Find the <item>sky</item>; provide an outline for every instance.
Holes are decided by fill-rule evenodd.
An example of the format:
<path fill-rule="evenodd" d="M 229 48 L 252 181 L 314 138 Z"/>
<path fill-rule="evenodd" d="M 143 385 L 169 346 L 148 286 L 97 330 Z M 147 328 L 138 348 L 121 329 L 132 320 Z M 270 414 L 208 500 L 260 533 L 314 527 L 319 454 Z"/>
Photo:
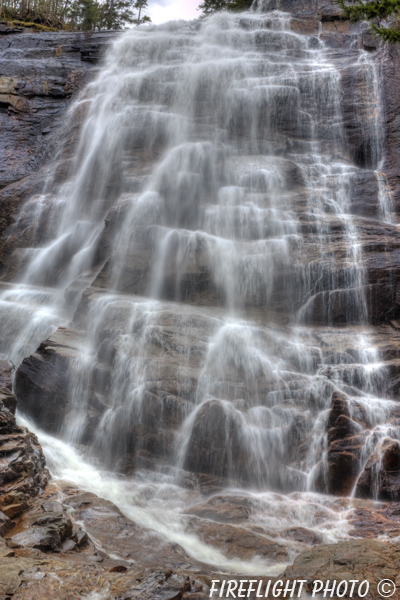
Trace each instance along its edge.
<path fill-rule="evenodd" d="M 153 23 L 158 24 L 166 21 L 178 19 L 185 19 L 190 20 L 199 17 L 200 13 L 196 9 L 201 2 L 201 0 L 148 0 L 149 9 L 145 12 L 151 16 Z"/>

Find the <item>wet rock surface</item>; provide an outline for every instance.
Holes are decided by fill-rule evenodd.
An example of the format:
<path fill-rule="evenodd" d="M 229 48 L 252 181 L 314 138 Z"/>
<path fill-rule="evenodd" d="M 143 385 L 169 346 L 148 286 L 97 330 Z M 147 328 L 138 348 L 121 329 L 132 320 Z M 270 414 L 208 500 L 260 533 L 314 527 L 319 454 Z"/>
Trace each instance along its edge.
<path fill-rule="evenodd" d="M 43 488 L 38 491 L 32 484 L 28 473 L 23 473 L 24 489 L 30 489 L 29 494 L 13 495 L 13 500 L 20 500 L 20 509 L 14 513 L 5 495 L 0 498 L 11 518 L 0 514 L 0 595 L 27 600 L 37 595 L 41 598 L 80 599 L 82 593 L 95 592 L 107 599 L 133 598 L 153 600 L 157 599 L 204 600 L 209 597 L 211 579 L 236 578 L 231 574 L 214 573 L 211 567 L 190 559 L 179 545 L 169 543 L 160 536 L 125 517 L 115 505 L 64 481 L 45 485 L 47 474 L 41 464 Z M 311 529 L 290 527 L 274 530 L 259 519 L 266 514 L 261 500 L 247 495 L 219 494 L 185 509 L 187 531 L 195 533 L 201 540 L 235 560 L 264 559 L 285 564 L 289 559 L 284 539 L 291 542 L 299 554 L 292 567 L 287 568 L 282 577 L 307 579 L 310 590 L 314 579 L 370 578 L 391 578 L 398 565 L 398 545 L 367 540 L 344 542 L 335 545 L 321 545 L 323 540 Z M 400 533 L 400 510 L 397 504 L 367 504 L 361 500 L 337 500 L 349 514 L 349 525 L 353 528 L 352 535 L 367 538 L 382 535 L 396 538 Z M 348 411 L 344 398 L 334 394 L 329 422 L 332 438 L 349 429 L 341 426 L 340 417 Z M 2 379 L 7 386 L 10 382 L 9 369 L 3 364 Z M 69 339 L 69 348 L 73 347 L 71 333 L 62 329 L 64 342 Z M 277 496 L 273 504 L 284 500 L 282 518 L 288 501 Z M 53 348 L 61 343 L 57 337 L 52 340 Z M 318 549 L 310 550 L 316 544 Z"/>
<path fill-rule="evenodd" d="M 369 458 L 357 482 L 356 493 L 358 497 L 375 497 L 384 500 L 400 500 L 400 446 L 398 442 L 386 437 L 378 443 L 376 448 Z"/>
<path fill-rule="evenodd" d="M 360 469 L 360 458 L 364 440 L 363 430 L 356 422 L 351 419 L 348 404 L 346 398 L 335 391 L 332 396 L 332 403 L 327 426 L 328 448 L 328 492 L 336 495 L 345 496 L 350 495 L 354 486 L 356 479 Z"/>
<path fill-rule="evenodd" d="M 27 414 L 34 414 L 37 421 L 46 430 L 50 432 L 56 432 L 60 430 L 68 410 L 69 372 L 69 361 L 79 356 L 79 348 L 82 342 L 80 337 L 74 332 L 61 327 L 51 338 L 47 340 L 38 348 L 37 352 L 24 361 L 24 365 L 19 370 L 15 387 L 17 396 L 26 398 L 24 402 L 19 405 Z M 48 373 L 44 379 L 42 375 L 43 369 Z"/>
<path fill-rule="evenodd" d="M 3 536 L 10 524 L 9 519 L 13 518 L 25 510 L 30 498 L 35 497 L 43 491 L 48 479 L 48 475 L 42 450 L 35 435 L 28 431 L 27 428 L 18 426 L 15 419 L 16 399 L 10 390 L 11 386 L 11 366 L 2 360 L 1 364 L 0 383 L 6 387 L 0 387 L 0 508 L 3 520 L 1 526 Z"/>
<path fill-rule="evenodd" d="M 42 191 L 48 176 L 48 163 L 54 160 L 59 144 L 59 131 L 62 126 L 63 118 L 71 101 L 94 76 L 107 48 L 117 36 L 117 32 L 82 33 L 78 32 L 57 32 L 41 33 L 19 32 L 12 28 L 12 32 L 0 31 L 0 204 L 1 208 L 0 225 L 0 271 L 9 271 L 10 266 L 3 263 L 15 245 L 29 245 L 29 231 L 19 236 L 18 243 L 14 238 L 4 239 L 3 235 L 14 223 L 19 209 L 26 200 L 34 194 Z M 60 159 L 59 180 L 67 175 L 71 149 L 66 147 Z"/>
<path fill-rule="evenodd" d="M 199 316 L 193 307 L 184 315 L 172 305 L 156 316 L 156 326 L 146 330 L 149 358 L 145 394 L 141 412 L 132 424 L 122 406 L 113 445 L 124 455 L 117 468 L 129 474 L 142 467 L 156 469 L 159 464 L 174 465 L 176 440 L 184 419 L 185 411 L 195 403 L 195 392 L 201 380 L 203 349 L 219 322 L 217 312 L 211 317 Z M 118 398 L 119 387 L 114 388 L 110 378 L 120 347 L 126 354 L 126 333 L 121 334 L 120 325 L 124 307 L 122 303 L 105 333 L 103 342 L 99 347 L 99 361 L 89 382 L 87 403 L 81 408 L 72 405 L 69 400 L 70 372 L 83 359 L 80 347 L 81 333 L 67 328 L 61 328 L 40 346 L 37 351 L 23 361 L 17 372 L 15 382 L 20 408 L 50 434 L 59 431 L 62 423 L 73 423 L 78 414 L 83 424 L 81 442 L 89 447 L 111 403 L 110 396 Z M 327 382 L 324 392 L 330 411 L 324 427 L 327 435 L 327 468 L 321 463 L 321 472 L 315 477 L 318 491 L 341 496 L 352 493 L 362 466 L 362 450 L 371 428 L 363 398 L 353 397 L 355 386 L 367 387 L 370 375 L 360 362 L 356 344 L 358 330 L 333 329 L 325 334 L 322 356 L 316 356 L 316 360 L 325 362 L 320 372 Z M 226 487 L 229 477 L 245 483 L 257 476 L 257 468 L 241 437 L 243 422 L 232 407 L 247 409 L 246 396 L 264 394 L 265 404 L 279 392 L 275 380 L 260 376 L 255 380 L 246 380 L 232 367 L 224 380 L 215 384 L 214 393 L 223 393 L 225 401 L 212 399 L 201 405 L 196 413 L 182 466 L 189 477 L 188 485 L 212 492 Z M 399 388 L 400 350 L 397 330 L 392 325 L 369 330 L 383 360 L 375 374 L 371 372 L 381 387 L 382 394 L 394 398 L 384 405 L 382 418 L 390 419 L 395 427 L 400 417 L 400 408 L 395 399 Z M 301 463 L 310 444 L 315 442 L 313 430 L 304 426 L 300 412 L 290 427 L 302 426 L 302 437 L 282 454 L 282 460 L 295 469 Z M 303 411 L 311 410 L 309 384 L 302 373 L 298 373 L 291 384 L 304 395 Z M 182 364 L 182 343 L 191 347 L 191 360 Z M 135 361 L 143 347 L 137 345 L 137 331 L 130 351 Z M 335 383 L 338 377 L 347 382 L 347 393 L 335 391 Z M 367 482 L 363 497 L 376 497 L 376 492 Z M 86 309 L 103 295 L 93 290 Z M 271 477 L 270 481 L 279 489 L 285 489 L 285 482 Z M 285 345 L 285 328 L 281 326 L 275 330 Z M 318 333 L 314 333 L 308 343 L 319 344 Z M 189 324 L 191 331 L 190 337 L 185 333 Z"/>
<path fill-rule="evenodd" d="M 47 486 L 45 491 L 17 521 L 15 529 L 0 539 L 0 593 L 24 600 L 28 600 L 37 594 L 42 598 L 80 599 L 82 593 L 96 592 L 111 600 L 123 598 L 157 599 L 204 600 L 208 597 L 212 579 L 240 579 L 229 573 L 215 573 L 212 568 L 199 564 L 185 556 L 177 545 L 171 546 L 125 518 L 113 504 L 64 482 Z M 353 540 L 327 545 L 309 537 L 308 544 L 320 544 L 314 548 L 299 553 L 292 566 L 286 568 L 282 574 L 268 579 L 306 579 L 306 590 L 311 591 L 315 579 L 326 581 L 349 579 L 369 580 L 370 584 L 369 598 L 375 597 L 377 581 L 386 578 L 396 581 L 396 573 L 399 567 L 399 544 L 366 539 Z M 247 557 L 258 549 L 260 553 L 276 551 L 279 545 L 269 542 L 268 548 L 260 542 L 261 536 L 241 528 L 206 520 L 200 529 L 206 537 L 210 536 L 217 549 L 220 543 L 236 552 L 235 557 L 244 552 Z M 392 504 L 377 504 L 374 510 L 363 505 L 361 500 L 354 500 L 354 523 L 360 523 L 360 512 L 365 511 L 379 528 L 385 520 L 398 527 L 389 534 L 396 537 L 399 532 L 399 507 Z M 249 499 L 232 496 L 218 496 L 208 502 L 209 510 L 218 509 L 220 518 L 224 508 L 227 517 L 234 507 L 236 518 L 238 507 L 249 508 Z M 53 547 L 48 542 L 49 527 L 60 535 L 61 544 Z M 42 532 L 44 544 L 32 543 L 33 537 L 32 526 L 37 540 Z M 204 514 L 204 504 L 188 511 Z M 287 535 L 306 536 L 305 532 L 287 531 Z M 251 577 L 266 581 L 265 573 Z M 368 535 L 378 534 L 376 529 Z M 242 511 L 239 520 L 244 520 Z M 281 551 L 279 558 L 285 558 Z"/>
<path fill-rule="evenodd" d="M 61 491 L 59 486 L 50 485 L 33 507 L 20 518 L 14 531 L 0 547 L 1 561 L 5 557 L 10 559 L 0 564 L 0 593 L 18 598 L 31 598 L 38 594 L 42 598 L 81 598 L 82 593 L 97 592 L 107 598 L 182 598 L 185 592 L 188 598 L 204 598 L 196 595 L 207 589 L 208 576 L 197 567 L 188 563 L 179 551 L 167 545 L 160 544 L 160 540 L 124 518 L 115 506 L 90 494 L 85 494 L 64 484 Z M 72 508 L 72 519 L 65 513 Z M 79 517 L 80 527 L 72 521 Z M 155 547 L 157 556 L 150 550 Z"/>
<path fill-rule="evenodd" d="M 79 92 L 94 72 L 94 65 L 98 64 L 107 47 L 115 37 L 115 32 L 92 33 L 88 34 L 75 32 L 21 33 L 11 36 L 6 36 L 0 31 L 0 142 L 1 151 L 0 189 L 25 177 L 38 170 L 46 160 L 52 157 L 58 129 L 71 98 Z"/>
<path fill-rule="evenodd" d="M 11 558 L 0 562 L 0 592 L 19 600 L 25 600 L 37 596 L 45 600 L 57 598 L 61 600 L 79 600 L 83 593 L 95 593 L 106 599 L 135 598 L 142 600 L 205 600 L 208 596 L 208 585 L 202 581 L 210 581 L 208 575 L 192 573 L 187 571 L 156 570 L 133 568 L 121 572 L 116 565 L 107 569 L 89 564 L 78 564 L 72 560 L 48 559 Z"/>
<path fill-rule="evenodd" d="M 400 545 L 370 540 L 353 540 L 336 544 L 319 546 L 313 550 L 300 554 L 295 560 L 293 566 L 287 568 L 284 572 L 284 576 L 290 578 L 303 578 L 308 580 L 308 588 L 311 592 L 313 585 L 313 581 L 317 579 L 327 582 L 356 579 L 370 582 L 370 590 L 365 597 L 372 598 L 377 596 L 376 586 L 382 579 L 398 580 L 398 573 L 400 557 Z M 396 591 L 392 597 L 399 598 Z M 360 590 L 362 594 L 366 590 Z"/>

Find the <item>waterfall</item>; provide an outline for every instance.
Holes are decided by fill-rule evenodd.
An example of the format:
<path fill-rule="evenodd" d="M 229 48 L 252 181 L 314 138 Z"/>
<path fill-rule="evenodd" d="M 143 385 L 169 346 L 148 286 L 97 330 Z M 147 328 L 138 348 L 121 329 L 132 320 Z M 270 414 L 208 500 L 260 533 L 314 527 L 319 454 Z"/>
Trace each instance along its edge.
<path fill-rule="evenodd" d="M 69 110 L 58 159 L 80 125 L 80 133 L 67 181 L 59 183 L 57 169 L 52 171 L 43 193 L 26 202 L 15 228 L 34 223 L 31 247 L 20 250 L 20 278 L 5 286 L 0 298 L 0 352 L 18 365 L 60 326 L 77 331 L 80 352 L 69 350 L 65 418 L 48 433 L 32 407 L 19 405 L 41 440 L 54 476 L 66 477 L 120 505 L 125 514 L 184 547 L 189 555 L 229 570 L 258 573 L 267 566 L 270 572 L 279 572 L 280 562 L 245 562 L 228 558 L 194 534 L 183 510 L 201 496 L 198 474 L 208 475 L 229 493 L 239 489 L 254 505 L 253 524 L 262 523 L 287 550 L 288 561 L 300 548 L 281 532 L 292 527 L 308 527 L 329 541 L 349 536 L 346 515 L 352 508 L 350 497 L 337 509 L 330 480 L 327 430 L 334 398 L 345 402 L 361 451 L 347 496 L 354 491 L 359 473 L 384 437 L 398 438 L 390 422 L 397 408 L 386 389 L 385 366 L 372 330 L 364 259 L 354 198 L 355 186 L 369 176 L 375 183 L 377 209 L 383 221 L 394 222 L 388 181 L 382 170 L 383 152 L 379 88 L 375 59 L 352 49 L 348 58 L 372 111 L 358 115 L 367 141 L 359 152 L 353 152 L 346 130 L 341 97 L 341 66 L 319 35 L 297 33 L 290 17 L 269 0 L 242 14 L 222 13 L 201 21 L 136 28 L 123 34 L 113 45 L 99 74 Z"/>

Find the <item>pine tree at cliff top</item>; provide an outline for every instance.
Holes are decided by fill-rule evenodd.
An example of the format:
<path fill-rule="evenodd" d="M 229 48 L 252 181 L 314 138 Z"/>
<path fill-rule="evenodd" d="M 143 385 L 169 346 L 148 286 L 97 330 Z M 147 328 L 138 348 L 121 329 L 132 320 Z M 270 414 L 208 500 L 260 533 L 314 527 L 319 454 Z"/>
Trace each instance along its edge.
<path fill-rule="evenodd" d="M 388 27 L 382 27 L 374 23 L 371 26 L 373 32 L 380 36 L 384 41 L 392 43 L 400 41 L 400 26 L 398 17 L 400 13 L 400 0 L 381 0 L 362 2 L 355 4 L 349 4 L 344 0 L 339 0 L 339 3 L 345 12 L 346 17 L 353 21 L 376 19 L 384 19 L 393 15 L 397 16 L 397 18 L 392 26 Z"/>
<path fill-rule="evenodd" d="M 227 0 L 204 0 L 202 4 L 199 5 L 198 10 L 202 10 L 202 16 L 207 16 L 215 12 L 220 11 L 226 9 Z"/>
<path fill-rule="evenodd" d="M 203 2 L 199 5 L 198 10 L 202 10 L 202 16 L 209 16 L 209 15 L 223 10 L 238 11 L 244 11 L 250 8 L 252 4 L 253 0 L 203 0 Z"/>

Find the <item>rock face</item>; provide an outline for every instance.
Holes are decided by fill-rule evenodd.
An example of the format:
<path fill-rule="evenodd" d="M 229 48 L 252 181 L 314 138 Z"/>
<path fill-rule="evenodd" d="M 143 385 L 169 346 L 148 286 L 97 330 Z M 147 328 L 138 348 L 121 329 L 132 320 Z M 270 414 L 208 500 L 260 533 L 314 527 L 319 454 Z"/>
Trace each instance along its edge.
<path fill-rule="evenodd" d="M 78 351 L 81 341 L 75 333 L 62 327 L 50 339 L 45 341 L 38 349 L 36 353 L 29 357 L 19 371 L 18 379 L 15 387 L 17 396 L 25 398 L 24 411 L 30 414 L 34 414 L 37 422 L 49 432 L 56 433 L 60 430 L 68 411 L 69 370 L 68 372 L 69 361 L 78 355 Z M 47 376 L 44 380 L 41 374 L 44 365 Z"/>
<path fill-rule="evenodd" d="M 244 472 L 243 468 L 246 463 L 246 449 L 240 438 L 240 421 L 237 416 L 216 399 L 205 403 L 197 413 L 189 443 L 185 468 L 190 471 L 197 471 L 227 477 L 234 475 L 234 469 L 240 474 Z"/>
<path fill-rule="evenodd" d="M 26 428 L 17 426 L 15 419 L 16 399 L 10 390 L 11 386 L 10 368 L 2 360 L 0 379 L 1 383 L 6 386 L 0 388 L 0 496 L 0 509 L 7 517 L 14 518 L 26 508 L 30 498 L 36 496 L 42 492 L 47 482 L 48 475 L 42 450 L 35 435 L 29 432 Z"/>
<path fill-rule="evenodd" d="M 379 443 L 374 451 L 369 458 L 357 482 L 356 495 L 361 498 L 370 497 L 385 500 L 400 500 L 400 444 L 392 439 L 386 438 Z"/>
<path fill-rule="evenodd" d="M 394 192 L 396 210 L 399 210 L 400 194 L 400 184 L 398 170 L 398 163 L 400 156 L 400 128 L 396 95 L 400 85 L 400 53 L 397 43 L 395 46 L 387 45 L 380 50 L 384 75 L 383 82 L 383 98 L 385 106 L 387 127 L 386 132 L 387 156 L 385 168 L 391 187 Z"/>
<path fill-rule="evenodd" d="M 12 36 L 0 33 L 0 175 L 0 190 L 5 187 L 34 173 L 53 155 L 58 136 L 56 132 L 60 127 L 63 116 L 71 100 L 93 75 L 94 67 L 99 61 L 105 50 L 115 36 L 115 32 L 89 33 L 19 33 Z"/>
<path fill-rule="evenodd" d="M 0 538 L 0 594 L 26 600 L 38 595 L 44 600 L 58 598 L 64 600 L 79 599 L 83 588 L 86 593 L 96 593 L 105 598 L 139 598 L 143 600 L 206 600 L 209 596 L 212 579 L 241 579 L 238 575 L 217 573 L 183 556 L 179 547 L 166 544 L 126 519 L 112 504 L 61 482 L 58 487 L 52 485 L 48 487 L 43 497 L 17 524 L 16 530 L 9 533 L 5 539 Z M 266 578 L 263 574 L 251 576 L 265 581 L 306 579 L 305 590 L 311 593 L 315 579 L 325 582 L 357 579 L 370 581 L 370 591 L 366 598 L 375 598 L 377 581 L 384 579 L 396 580 L 399 564 L 400 544 L 364 539 L 360 539 L 321 546 L 301 552 L 294 561 L 281 575 Z M 201 526 L 205 537 L 210 536 L 217 547 L 219 542 L 233 549 L 249 554 L 258 548 L 261 553 L 276 551 L 279 545 L 269 542 L 258 533 L 250 534 L 240 528 L 208 522 Z M 238 512 L 238 506 L 249 506 L 245 498 L 218 497 L 210 501 L 207 516 L 212 516 L 211 511 L 217 511 L 219 520 L 224 511 L 239 523 L 247 520 L 243 511 Z M 33 540 L 32 526 L 43 532 L 50 527 L 66 530 L 70 538 L 55 551 L 51 551 L 46 540 L 43 548 L 29 542 Z M 61 523 L 65 522 L 65 509 L 70 510 L 69 524 L 62 529 Z M 204 508 L 194 506 L 191 512 L 205 515 Z M 85 528 L 85 532 L 76 528 L 75 519 Z M 21 544 L 24 539 L 28 542 L 24 548 Z M 252 600 L 256 598 L 254 594 L 249 596 Z"/>
<path fill-rule="evenodd" d="M 328 448 L 328 492 L 338 495 L 345 496 L 350 494 L 354 486 L 355 481 L 360 469 L 360 457 L 364 441 L 364 435 L 361 427 L 351 419 L 348 404 L 346 398 L 338 392 L 334 392 L 332 396 L 332 403 L 327 426 Z"/>
<path fill-rule="evenodd" d="M 0 32 L 0 203 L 1 207 L 0 228 L 0 270 L 5 271 L 2 265 L 3 253 L 8 254 L 14 243 L 11 239 L 4 248 L 4 231 L 14 223 L 16 214 L 25 200 L 42 190 L 48 175 L 48 167 L 43 165 L 54 159 L 59 142 L 59 132 L 64 116 L 71 101 L 94 75 L 105 51 L 118 34 L 114 32 L 91 33 L 65 32 L 34 33 L 18 32 L 14 35 L 8 35 L 6 31 Z M 62 166 L 59 170 L 59 178 L 66 175 L 71 148 L 65 148 L 61 160 Z"/>

